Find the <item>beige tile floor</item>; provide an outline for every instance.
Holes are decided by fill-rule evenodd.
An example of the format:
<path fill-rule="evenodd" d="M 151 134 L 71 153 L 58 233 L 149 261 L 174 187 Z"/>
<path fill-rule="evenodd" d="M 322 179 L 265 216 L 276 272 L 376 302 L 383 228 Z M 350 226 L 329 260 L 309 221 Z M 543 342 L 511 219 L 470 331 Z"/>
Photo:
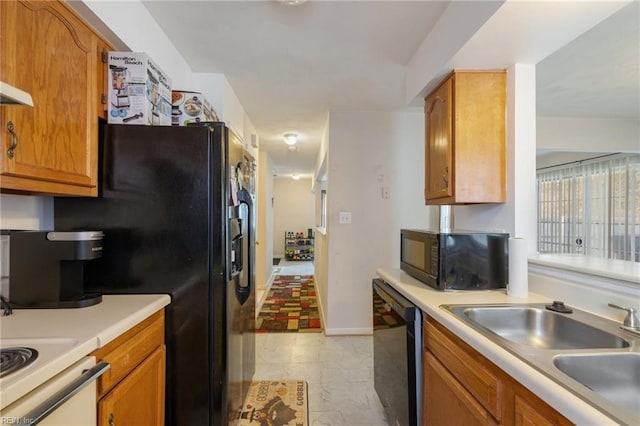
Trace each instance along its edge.
<path fill-rule="evenodd" d="M 256 368 L 255 379 L 305 380 L 308 384 L 309 394 L 309 426 L 389 426 L 382 407 L 373 385 L 373 344 L 371 336 L 326 336 L 322 333 L 272 333 L 256 335 Z M 279 266 L 281 275 L 313 274 L 313 262 L 289 262 L 283 261 Z"/>

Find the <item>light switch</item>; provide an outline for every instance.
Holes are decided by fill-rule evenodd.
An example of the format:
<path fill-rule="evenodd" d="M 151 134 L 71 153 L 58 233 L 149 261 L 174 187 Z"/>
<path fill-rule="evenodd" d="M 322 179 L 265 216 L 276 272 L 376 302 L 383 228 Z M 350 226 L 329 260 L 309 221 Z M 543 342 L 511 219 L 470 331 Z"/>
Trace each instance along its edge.
<path fill-rule="evenodd" d="M 351 222 L 351 216 L 352 216 L 351 212 L 340 212 L 339 215 L 339 223 L 342 224 L 350 224 Z"/>

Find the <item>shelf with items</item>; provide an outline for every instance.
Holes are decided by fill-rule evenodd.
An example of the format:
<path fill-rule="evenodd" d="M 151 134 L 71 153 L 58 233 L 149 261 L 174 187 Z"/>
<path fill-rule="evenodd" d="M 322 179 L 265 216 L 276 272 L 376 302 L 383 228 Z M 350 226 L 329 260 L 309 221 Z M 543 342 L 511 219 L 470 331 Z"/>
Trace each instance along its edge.
<path fill-rule="evenodd" d="M 302 232 L 295 232 L 287 231 L 285 234 L 285 260 L 314 260 L 314 239 L 313 235 L 310 231 L 306 234 Z"/>

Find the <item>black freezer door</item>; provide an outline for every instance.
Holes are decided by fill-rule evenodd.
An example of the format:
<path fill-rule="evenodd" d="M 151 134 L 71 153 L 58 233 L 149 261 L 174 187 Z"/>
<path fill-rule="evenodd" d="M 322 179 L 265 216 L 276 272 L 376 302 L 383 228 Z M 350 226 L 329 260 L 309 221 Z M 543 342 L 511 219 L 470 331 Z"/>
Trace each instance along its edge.
<path fill-rule="evenodd" d="M 57 230 L 96 229 L 104 231 L 104 256 L 88 267 L 85 288 L 105 293 L 169 293 L 173 301 L 166 309 L 167 378 L 166 383 L 166 425 L 226 425 L 224 405 L 226 342 L 225 272 L 227 191 L 228 184 L 226 150 L 227 130 L 222 122 L 206 127 L 165 127 L 106 125 L 101 127 L 99 198 L 55 198 L 55 226 Z"/>

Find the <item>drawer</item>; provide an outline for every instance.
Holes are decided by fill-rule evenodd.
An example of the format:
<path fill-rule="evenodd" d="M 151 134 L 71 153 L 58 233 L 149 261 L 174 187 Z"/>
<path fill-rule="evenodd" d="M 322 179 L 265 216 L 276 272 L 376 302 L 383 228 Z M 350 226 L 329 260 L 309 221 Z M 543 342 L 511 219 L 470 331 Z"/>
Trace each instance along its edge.
<path fill-rule="evenodd" d="M 460 339 L 447 330 L 441 325 L 431 318 L 427 318 L 424 323 L 424 345 L 457 380 L 462 383 L 468 392 L 475 397 L 482 406 L 499 422 L 503 417 L 504 383 L 489 361 L 480 355 Z"/>
<path fill-rule="evenodd" d="M 128 374 L 158 347 L 164 343 L 164 311 L 161 310 L 134 327 L 105 346 L 92 353 L 98 361 L 106 361 L 112 366 L 98 381 L 98 399 L 105 394 Z"/>

